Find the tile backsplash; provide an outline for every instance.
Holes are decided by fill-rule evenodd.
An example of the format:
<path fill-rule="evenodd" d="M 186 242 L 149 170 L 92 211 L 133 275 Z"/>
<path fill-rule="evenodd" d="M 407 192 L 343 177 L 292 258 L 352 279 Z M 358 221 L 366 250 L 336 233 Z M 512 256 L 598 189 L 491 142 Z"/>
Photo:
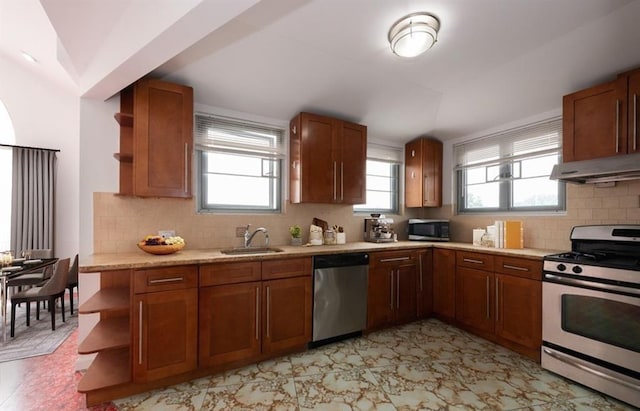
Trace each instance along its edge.
<path fill-rule="evenodd" d="M 266 227 L 269 231 L 271 245 L 284 245 L 289 243 L 288 227 L 298 223 L 303 229 L 303 242 L 308 241 L 308 228 L 315 216 L 333 224 L 344 226 L 348 242 L 363 241 L 363 216 L 354 215 L 351 205 L 303 204 L 287 204 L 285 213 L 272 215 L 238 214 L 196 214 L 194 199 L 144 198 L 119 196 L 112 193 L 94 193 L 94 253 L 127 252 L 138 250 L 135 243 L 148 234 L 156 234 L 158 230 L 171 229 L 184 238 L 189 248 L 221 248 L 241 245 L 243 240 L 235 236 L 237 227 L 251 224 L 251 228 Z M 517 219 L 524 222 L 524 247 L 529 248 L 556 250 L 566 250 L 570 248 L 569 234 L 572 226 L 588 224 L 640 224 L 640 180 L 617 183 L 616 187 L 602 188 L 591 185 L 567 185 L 567 212 L 556 215 L 520 215 L 516 216 L 494 215 L 454 215 L 452 204 L 435 209 L 406 209 L 402 216 L 393 215 L 399 239 L 406 239 L 406 221 L 413 217 L 451 219 L 451 241 L 472 243 L 472 229 L 493 224 L 495 220 Z M 259 245 L 263 238 L 257 235 L 256 240 Z"/>

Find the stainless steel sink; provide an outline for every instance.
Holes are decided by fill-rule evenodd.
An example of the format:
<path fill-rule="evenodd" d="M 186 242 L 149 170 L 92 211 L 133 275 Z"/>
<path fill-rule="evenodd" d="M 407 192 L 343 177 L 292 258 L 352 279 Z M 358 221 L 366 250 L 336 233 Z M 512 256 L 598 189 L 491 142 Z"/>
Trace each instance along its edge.
<path fill-rule="evenodd" d="M 267 247 L 240 247 L 236 248 L 226 249 L 221 250 L 221 253 L 229 255 L 238 255 L 255 254 L 272 253 L 276 253 L 285 251 L 279 248 Z"/>

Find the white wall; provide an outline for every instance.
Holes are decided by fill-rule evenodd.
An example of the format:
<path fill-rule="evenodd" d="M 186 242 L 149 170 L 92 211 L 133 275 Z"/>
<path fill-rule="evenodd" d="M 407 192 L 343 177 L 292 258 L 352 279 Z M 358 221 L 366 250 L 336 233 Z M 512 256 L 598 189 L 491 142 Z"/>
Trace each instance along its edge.
<path fill-rule="evenodd" d="M 6 106 L 14 126 L 17 145 L 57 149 L 61 150 L 57 155 L 56 222 L 55 248 L 57 256 L 74 256 L 79 250 L 79 127 L 79 98 L 70 90 L 61 87 L 40 75 L 34 70 L 25 70 L 24 67 L 5 57 L 0 55 L 0 98 Z"/>

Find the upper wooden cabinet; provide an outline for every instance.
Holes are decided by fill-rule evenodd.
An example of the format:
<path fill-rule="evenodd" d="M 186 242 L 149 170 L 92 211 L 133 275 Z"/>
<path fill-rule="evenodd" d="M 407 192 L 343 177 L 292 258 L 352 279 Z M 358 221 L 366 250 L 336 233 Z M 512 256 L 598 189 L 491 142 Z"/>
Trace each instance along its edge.
<path fill-rule="evenodd" d="M 442 161 L 443 155 L 442 142 L 429 138 L 421 137 L 410 142 L 405 145 L 405 203 L 406 207 L 438 207 L 442 206 Z"/>
<path fill-rule="evenodd" d="M 563 97 L 563 162 L 578 161 L 638 152 L 640 148 L 638 144 L 638 94 L 640 94 L 640 70 L 636 70 L 621 74 L 615 80 L 567 95 Z"/>
<path fill-rule="evenodd" d="M 193 142 L 193 88 L 154 79 L 145 79 L 137 82 L 121 92 L 121 111 L 114 116 L 120 125 L 120 152 L 114 155 L 120 162 L 120 194 L 148 197 L 169 197 L 190 198 L 192 194 L 191 181 L 192 177 L 191 162 Z"/>
<path fill-rule="evenodd" d="M 366 164 L 367 130 L 366 126 L 332 118 L 309 113 L 300 113 L 290 121 L 290 198 L 292 203 L 328 203 L 361 204 L 366 203 Z"/>

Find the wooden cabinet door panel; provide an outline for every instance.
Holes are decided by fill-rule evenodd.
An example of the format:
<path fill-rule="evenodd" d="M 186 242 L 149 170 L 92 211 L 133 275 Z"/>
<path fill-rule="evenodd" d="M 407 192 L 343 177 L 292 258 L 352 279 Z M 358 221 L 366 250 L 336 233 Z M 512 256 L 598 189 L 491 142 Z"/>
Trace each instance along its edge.
<path fill-rule="evenodd" d="M 267 281 L 263 282 L 263 319 L 262 323 L 263 329 L 262 349 L 263 353 L 276 353 L 307 344 L 311 339 L 311 307 L 312 303 L 311 284 L 311 277 L 300 277 Z"/>
<path fill-rule="evenodd" d="M 627 80 L 625 76 L 616 80 L 587 89 L 579 91 L 563 97 L 563 162 L 578 161 L 627 153 L 627 103 Z"/>
<path fill-rule="evenodd" d="M 133 154 L 134 170 L 134 194 L 144 196 L 191 197 L 191 155 L 193 135 L 193 88 L 156 80 L 144 80 L 136 84 L 134 91 L 134 150 Z"/>
<path fill-rule="evenodd" d="M 396 269 L 395 280 L 395 291 L 396 295 L 395 304 L 395 321 L 399 323 L 407 322 L 415 319 L 417 312 L 417 294 L 416 290 L 417 280 L 417 271 L 415 265 L 401 265 Z"/>
<path fill-rule="evenodd" d="M 628 108 L 628 132 L 627 153 L 633 153 L 640 152 L 640 71 L 636 71 L 628 76 L 628 92 L 627 96 Z"/>
<path fill-rule="evenodd" d="M 539 281 L 499 274 L 495 274 L 496 298 L 496 335 L 500 337 L 532 349 L 539 349 L 541 342 L 541 330 L 542 326 L 541 313 L 541 295 L 542 283 Z"/>
<path fill-rule="evenodd" d="M 425 139 L 423 147 L 424 152 L 422 157 L 423 163 L 423 198 L 422 205 L 425 207 L 442 207 L 442 190 L 441 186 L 442 178 L 442 160 L 443 154 L 442 143 L 436 140 L 430 139 Z"/>
<path fill-rule="evenodd" d="M 332 159 L 334 141 L 336 132 L 333 119 L 308 113 L 301 113 L 301 160 L 301 202 L 332 203 L 337 196 L 337 166 Z"/>
<path fill-rule="evenodd" d="M 488 272 L 461 267 L 457 267 L 456 272 L 456 319 L 462 323 L 481 331 L 493 333 L 494 329 L 493 302 L 493 274 Z"/>
<path fill-rule="evenodd" d="M 196 288 L 173 291 L 167 291 L 136 295 L 134 304 L 133 339 L 134 354 L 133 356 L 134 380 L 141 382 L 155 380 L 197 369 L 197 331 L 198 306 L 197 302 L 198 294 Z"/>
<path fill-rule="evenodd" d="M 367 328 L 371 330 L 382 327 L 390 323 L 392 318 L 394 297 L 392 294 L 392 286 L 393 268 L 384 266 L 380 267 L 374 267 L 369 268 L 367 303 Z"/>
<path fill-rule="evenodd" d="M 201 288 L 199 294 L 199 358 L 201 367 L 208 367 L 259 356 L 261 351 L 260 336 L 261 282 L 245 283 Z"/>
<path fill-rule="evenodd" d="M 422 139 L 418 139 L 410 142 L 405 145 L 405 203 L 406 207 L 421 207 L 422 205 L 423 192 L 422 169 Z"/>
<path fill-rule="evenodd" d="M 340 191 L 337 196 L 337 201 L 349 204 L 362 204 L 366 203 L 366 155 L 367 141 L 366 134 L 367 130 L 366 126 L 345 122 L 341 122 L 341 127 L 339 133 L 341 138 L 339 143 L 340 151 L 339 166 L 338 175 L 340 180 L 338 186 Z"/>
<path fill-rule="evenodd" d="M 455 289 L 456 267 L 455 268 L 456 255 L 455 251 L 443 249 L 434 249 L 433 256 L 433 312 L 441 316 L 452 319 L 455 317 L 455 302 L 456 294 Z"/>
<path fill-rule="evenodd" d="M 433 249 L 429 249 L 419 252 L 418 257 L 418 291 L 417 312 L 418 318 L 428 317 L 432 313 L 433 307 Z"/>

